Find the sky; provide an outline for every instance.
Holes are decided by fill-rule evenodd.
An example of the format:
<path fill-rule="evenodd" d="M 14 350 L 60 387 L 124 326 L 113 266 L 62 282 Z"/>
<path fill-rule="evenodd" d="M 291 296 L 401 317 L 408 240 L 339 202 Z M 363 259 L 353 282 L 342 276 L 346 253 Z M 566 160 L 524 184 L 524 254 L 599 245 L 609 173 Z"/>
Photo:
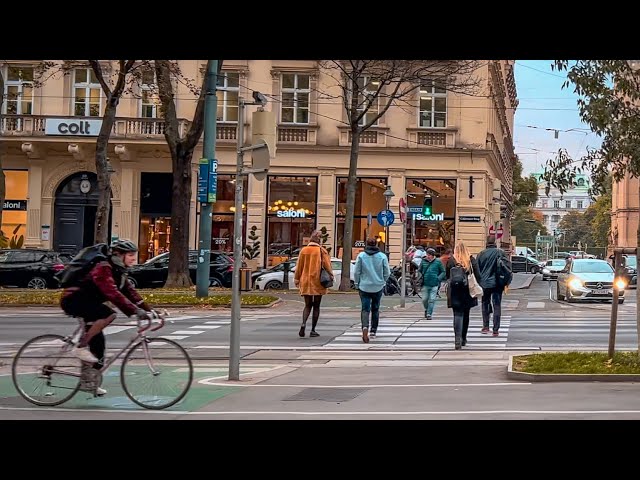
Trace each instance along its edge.
<path fill-rule="evenodd" d="M 523 163 L 523 175 L 543 171 L 547 160 L 554 157 L 559 148 L 565 148 L 571 157 L 576 159 L 585 154 L 587 146 L 598 148 L 601 140 L 589 130 L 588 126 L 581 121 L 577 104 L 578 97 L 573 91 L 572 85 L 563 89 L 562 85 L 566 78 L 566 71 L 551 70 L 552 60 L 516 60 L 515 69 L 516 86 L 519 103 L 515 116 L 513 137 L 515 152 Z M 559 130 L 557 140 L 553 130 Z"/>

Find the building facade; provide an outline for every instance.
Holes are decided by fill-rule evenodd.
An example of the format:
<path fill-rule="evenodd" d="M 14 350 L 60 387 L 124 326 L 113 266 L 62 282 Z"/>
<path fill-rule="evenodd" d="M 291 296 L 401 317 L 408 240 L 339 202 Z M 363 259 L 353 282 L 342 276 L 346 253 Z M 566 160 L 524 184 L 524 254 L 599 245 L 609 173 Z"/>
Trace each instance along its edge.
<path fill-rule="evenodd" d="M 483 249 L 488 229 L 499 221 L 502 205 L 503 241 L 509 243 L 509 219 L 512 210 L 513 122 L 517 99 L 512 60 L 481 61 L 477 74 L 485 95 L 467 96 L 447 92 L 432 84 L 419 87 L 406 106 L 390 108 L 361 138 L 352 249 L 360 250 L 367 235 L 377 236 L 389 245 L 392 263 L 400 261 L 403 228 L 398 219 L 400 197 L 405 197 L 410 211 L 420 209 L 426 191 L 433 199 L 433 216 L 426 218 L 409 212 L 406 242 L 444 249 L 453 246 L 456 239 L 463 239 L 474 253 Z M 251 99 L 253 91 L 260 91 L 270 100 L 267 109 L 277 112 L 277 151 L 266 179 L 244 178 L 243 230 L 255 227 L 262 246 L 258 264 L 269 265 L 297 252 L 315 228 L 326 227 L 333 255 L 341 256 L 350 144 L 344 109 L 333 81 L 314 61 L 264 60 L 225 60 L 218 81 L 218 98 L 216 156 L 218 163 L 217 196 L 213 214 L 212 249 L 232 250 L 238 98 Z M 74 251 L 93 242 L 93 223 L 96 208 L 95 141 L 104 107 L 104 93 L 86 62 L 67 62 L 68 74 L 53 76 L 41 85 L 33 82 L 35 61 L 10 61 L 2 65 L 5 82 L 5 99 L 0 127 L 0 149 L 7 178 L 7 199 L 2 227 L 6 234 L 16 229 L 25 236 L 25 246 Z M 140 262 L 171 248 L 171 158 L 165 141 L 161 104 L 151 87 L 155 79 L 152 70 L 120 102 L 109 148 L 112 187 L 111 236 L 137 240 L 140 245 Z M 202 154 L 202 141 L 193 155 L 190 244 L 195 249 L 199 217 L 197 186 L 198 160 Z M 182 128 L 187 126 L 195 108 L 195 98 L 186 85 L 176 81 L 176 109 Z M 386 239 L 384 228 L 376 221 L 377 213 L 386 208 L 383 192 L 388 184 L 395 195 L 389 205 L 396 219 Z M 183 75 L 201 84 L 206 65 L 206 60 L 179 61 Z M 247 107 L 244 138 L 251 139 L 251 107 Z M 498 197 L 492 192 L 499 185 Z"/>
<path fill-rule="evenodd" d="M 559 223 L 566 214 L 573 211 L 581 213 L 585 212 L 592 202 L 589 194 L 590 182 L 588 175 L 580 174 L 576 175 L 576 182 L 575 186 L 564 193 L 555 188 L 551 188 L 548 197 L 545 191 L 546 183 L 542 179 L 543 173 L 540 172 L 532 174 L 538 182 L 538 200 L 535 207 L 542 215 L 542 222 L 546 227 L 550 235 L 559 228 Z"/>
<path fill-rule="evenodd" d="M 639 190 L 640 186 L 638 178 L 632 178 L 627 175 L 621 182 L 613 183 L 612 196 L 612 215 L 611 234 L 609 244 L 610 247 L 637 247 L 637 237 L 640 199 Z"/>

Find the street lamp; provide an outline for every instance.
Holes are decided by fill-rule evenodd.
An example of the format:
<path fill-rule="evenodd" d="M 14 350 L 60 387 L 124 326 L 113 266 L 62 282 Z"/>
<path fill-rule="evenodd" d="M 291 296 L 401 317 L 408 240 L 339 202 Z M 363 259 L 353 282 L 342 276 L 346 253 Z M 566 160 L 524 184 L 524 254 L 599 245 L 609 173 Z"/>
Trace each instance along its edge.
<path fill-rule="evenodd" d="M 386 210 L 389 210 L 390 200 L 396 195 L 392 191 L 390 185 L 387 185 L 384 193 L 383 194 L 385 198 L 386 204 Z M 389 259 L 389 222 L 387 221 L 385 233 L 385 253 Z"/>

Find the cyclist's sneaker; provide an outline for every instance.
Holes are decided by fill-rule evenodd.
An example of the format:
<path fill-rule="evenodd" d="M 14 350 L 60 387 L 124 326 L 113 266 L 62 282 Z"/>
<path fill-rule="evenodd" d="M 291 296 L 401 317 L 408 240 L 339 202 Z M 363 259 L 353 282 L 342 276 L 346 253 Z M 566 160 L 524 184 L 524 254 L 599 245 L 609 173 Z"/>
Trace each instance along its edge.
<path fill-rule="evenodd" d="M 72 350 L 73 355 L 74 355 L 82 361 L 90 363 L 95 363 L 99 361 L 90 351 L 88 347 L 74 347 Z"/>
<path fill-rule="evenodd" d="M 106 394 L 107 392 L 108 391 L 100 387 L 95 387 L 95 383 L 87 381 L 89 382 L 81 382 L 80 387 L 80 391 L 91 393 L 95 393 L 96 396 L 102 396 Z"/>
<path fill-rule="evenodd" d="M 97 396 L 102 396 L 106 394 L 107 392 L 107 390 L 100 387 L 98 387 L 95 392 Z"/>

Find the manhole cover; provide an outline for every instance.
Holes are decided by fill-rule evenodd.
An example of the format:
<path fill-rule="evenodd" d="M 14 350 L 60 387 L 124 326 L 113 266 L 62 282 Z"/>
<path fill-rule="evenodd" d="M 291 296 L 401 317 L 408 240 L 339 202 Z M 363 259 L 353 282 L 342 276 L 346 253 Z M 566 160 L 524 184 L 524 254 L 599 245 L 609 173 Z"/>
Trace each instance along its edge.
<path fill-rule="evenodd" d="M 284 401 L 321 401 L 339 403 L 351 400 L 368 390 L 361 388 L 307 388 L 297 393 L 284 399 Z"/>

